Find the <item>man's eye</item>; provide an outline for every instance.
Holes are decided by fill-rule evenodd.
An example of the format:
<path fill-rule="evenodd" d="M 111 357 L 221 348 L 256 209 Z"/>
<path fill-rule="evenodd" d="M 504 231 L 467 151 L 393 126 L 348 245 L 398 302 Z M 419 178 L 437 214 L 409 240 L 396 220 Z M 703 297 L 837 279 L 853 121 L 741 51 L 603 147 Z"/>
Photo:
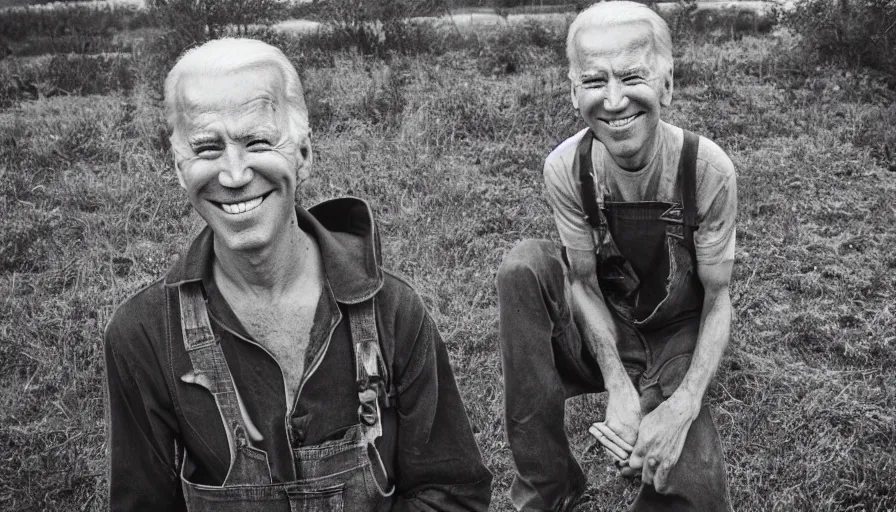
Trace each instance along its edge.
<path fill-rule="evenodd" d="M 266 139 L 259 138 L 261 139 L 254 139 L 250 141 L 247 145 L 247 147 L 252 148 L 256 148 L 256 149 L 269 146 L 272 144 Z"/>
<path fill-rule="evenodd" d="M 622 82 L 626 85 L 636 85 L 641 84 L 645 82 L 644 78 L 639 75 L 631 75 L 623 78 Z"/>
<path fill-rule="evenodd" d="M 602 79 L 591 79 L 589 80 L 585 80 L 581 83 L 583 87 L 589 89 L 601 88 L 606 86 L 606 81 Z"/>
<path fill-rule="evenodd" d="M 201 144 L 203 145 L 194 146 L 193 151 L 198 155 L 208 155 L 208 154 L 221 151 L 223 149 L 219 145 L 215 144 Z"/>

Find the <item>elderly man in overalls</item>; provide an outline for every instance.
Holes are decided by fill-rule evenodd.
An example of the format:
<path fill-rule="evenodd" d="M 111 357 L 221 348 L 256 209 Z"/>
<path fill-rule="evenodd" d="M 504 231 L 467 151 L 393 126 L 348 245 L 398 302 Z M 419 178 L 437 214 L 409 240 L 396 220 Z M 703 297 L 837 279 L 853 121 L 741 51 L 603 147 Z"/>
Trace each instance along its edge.
<path fill-rule="evenodd" d="M 482 462 L 440 336 L 418 295 L 406 282 L 381 268 L 378 236 L 368 204 L 356 198 L 334 199 L 306 210 L 296 203 L 297 184 L 308 177 L 312 157 L 307 113 L 297 72 L 280 50 L 258 41 L 227 39 L 209 42 L 183 55 L 165 82 L 165 101 L 177 177 L 193 207 L 208 224 L 166 276 L 136 293 L 117 309 L 105 332 L 108 389 L 110 508 L 114 511 L 148 510 L 314 512 L 335 511 L 486 511 L 490 500 L 491 475 Z"/>
<path fill-rule="evenodd" d="M 605 419 L 589 429 L 611 455 L 623 476 L 641 476 L 642 486 L 630 510 L 729 511 L 728 487 L 720 441 L 711 417 L 702 400 L 728 343 L 731 315 L 729 288 L 735 244 L 736 184 L 732 162 L 715 143 L 660 120 L 661 109 L 670 105 L 673 83 L 671 40 L 667 25 L 648 7 L 632 2 L 604 2 L 584 10 L 571 25 L 567 38 L 572 101 L 588 128 L 561 143 L 546 159 L 544 170 L 547 194 L 563 248 L 548 241 L 524 240 L 506 255 L 497 277 L 500 312 L 499 335 L 503 361 L 507 434 L 517 471 L 509 494 L 517 510 L 597 510 L 601 507 L 588 503 L 586 477 L 570 450 L 564 427 L 564 400 L 585 392 L 608 391 Z"/>

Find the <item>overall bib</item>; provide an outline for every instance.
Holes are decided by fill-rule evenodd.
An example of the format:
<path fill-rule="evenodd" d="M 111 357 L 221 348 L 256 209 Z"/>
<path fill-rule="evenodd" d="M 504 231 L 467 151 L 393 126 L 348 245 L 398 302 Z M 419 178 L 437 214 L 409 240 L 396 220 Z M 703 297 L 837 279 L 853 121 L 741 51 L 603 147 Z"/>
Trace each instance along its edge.
<path fill-rule="evenodd" d="M 589 223 L 595 231 L 597 251 L 597 277 L 607 306 L 621 327 L 617 346 L 621 360 L 631 376 L 639 378 L 641 386 L 650 382 L 662 368 L 676 358 L 689 357 L 695 347 L 705 292 L 696 271 L 697 265 L 693 234 L 697 227 L 696 182 L 696 159 L 699 137 L 685 130 L 678 175 L 679 201 L 671 203 L 655 201 L 627 202 L 613 202 L 597 197 L 592 168 L 591 151 L 593 136 L 589 129 L 579 144 L 574 163 L 582 185 L 582 203 Z M 690 336 L 673 336 L 677 331 L 686 331 Z M 670 382 L 663 388 L 675 388 L 679 384 Z"/>
<path fill-rule="evenodd" d="M 354 349 L 359 401 L 359 423 L 349 428 L 342 439 L 329 441 L 319 445 L 296 448 L 292 452 L 297 480 L 273 484 L 266 452 L 252 446 L 244 419 L 242 403 L 220 346 L 211 329 L 201 283 L 184 283 L 179 288 L 183 342 L 193 365 L 192 382 L 206 388 L 214 397 L 224 424 L 230 449 L 230 468 L 222 486 L 193 484 L 185 477 L 193 462 L 185 449 L 181 478 L 187 509 L 192 512 L 266 511 L 277 512 L 371 511 L 390 508 L 393 490 L 374 442 L 382 433 L 379 396 L 388 397 L 385 392 L 389 376 L 380 350 L 373 299 L 349 306 L 349 316 Z"/>

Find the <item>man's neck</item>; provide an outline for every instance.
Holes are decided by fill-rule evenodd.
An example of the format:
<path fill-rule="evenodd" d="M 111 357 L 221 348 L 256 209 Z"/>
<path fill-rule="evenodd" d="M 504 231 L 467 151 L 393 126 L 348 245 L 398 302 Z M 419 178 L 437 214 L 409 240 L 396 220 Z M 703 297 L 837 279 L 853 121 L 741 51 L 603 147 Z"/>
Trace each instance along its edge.
<path fill-rule="evenodd" d="M 220 289 L 238 293 L 243 297 L 266 301 L 289 295 L 293 291 L 307 283 L 317 283 L 322 277 L 321 260 L 317 244 L 313 237 L 300 229 L 296 223 L 292 223 L 287 231 L 278 236 L 272 245 L 256 251 L 233 251 L 221 244 L 215 243 L 214 277 Z"/>

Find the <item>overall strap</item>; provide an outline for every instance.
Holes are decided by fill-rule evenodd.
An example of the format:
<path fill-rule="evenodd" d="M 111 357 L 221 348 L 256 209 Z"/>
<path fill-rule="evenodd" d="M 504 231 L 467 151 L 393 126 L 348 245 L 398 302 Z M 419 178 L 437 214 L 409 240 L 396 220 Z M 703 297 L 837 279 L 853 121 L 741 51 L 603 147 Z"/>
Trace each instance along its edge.
<path fill-rule="evenodd" d="M 250 433 L 260 435 L 250 419 L 236 388 L 219 342 L 212 330 L 207 311 L 205 295 L 200 282 L 189 282 L 179 286 L 179 297 L 182 335 L 185 349 L 190 358 L 193 370 L 180 378 L 183 382 L 199 385 L 211 392 L 215 400 L 225 426 L 232 464 L 236 456 L 237 448 L 250 444 Z"/>
<path fill-rule="evenodd" d="M 355 356 L 356 380 L 360 405 L 358 413 L 361 424 L 366 427 L 366 437 L 370 443 L 382 435 L 382 425 L 378 398 L 382 396 L 384 407 L 391 407 L 390 387 L 391 383 L 388 367 L 381 351 L 375 312 L 375 299 L 371 298 L 356 304 L 347 305 Z"/>
<path fill-rule="evenodd" d="M 363 436 L 367 446 L 367 455 L 370 461 L 376 487 L 381 496 L 389 498 L 395 491 L 395 485 L 389 485 L 388 474 L 375 444 L 376 439 L 383 435 L 382 419 L 378 397 L 382 397 L 384 406 L 391 407 L 391 381 L 388 366 L 381 350 L 380 342 L 375 313 L 375 299 L 371 298 L 356 304 L 347 305 L 355 355 L 356 379 L 360 404 L 358 412 L 360 422 L 363 427 Z"/>
<path fill-rule="evenodd" d="M 593 173 L 593 167 L 591 153 L 594 136 L 593 131 L 589 128 L 579 142 L 575 155 L 573 165 L 574 169 L 578 169 L 578 175 L 581 185 L 581 197 L 583 209 L 586 215 L 586 219 L 592 227 L 599 228 L 601 224 L 601 218 L 600 207 L 598 206 L 596 188 Z"/>
<path fill-rule="evenodd" d="M 699 228 L 697 217 L 696 182 L 696 172 L 697 156 L 699 145 L 699 136 L 689 130 L 683 130 L 684 138 L 679 164 L 679 174 L 681 178 L 682 188 L 681 192 L 683 213 L 683 232 L 686 246 L 696 261 L 696 251 L 693 237 L 694 231 Z"/>

